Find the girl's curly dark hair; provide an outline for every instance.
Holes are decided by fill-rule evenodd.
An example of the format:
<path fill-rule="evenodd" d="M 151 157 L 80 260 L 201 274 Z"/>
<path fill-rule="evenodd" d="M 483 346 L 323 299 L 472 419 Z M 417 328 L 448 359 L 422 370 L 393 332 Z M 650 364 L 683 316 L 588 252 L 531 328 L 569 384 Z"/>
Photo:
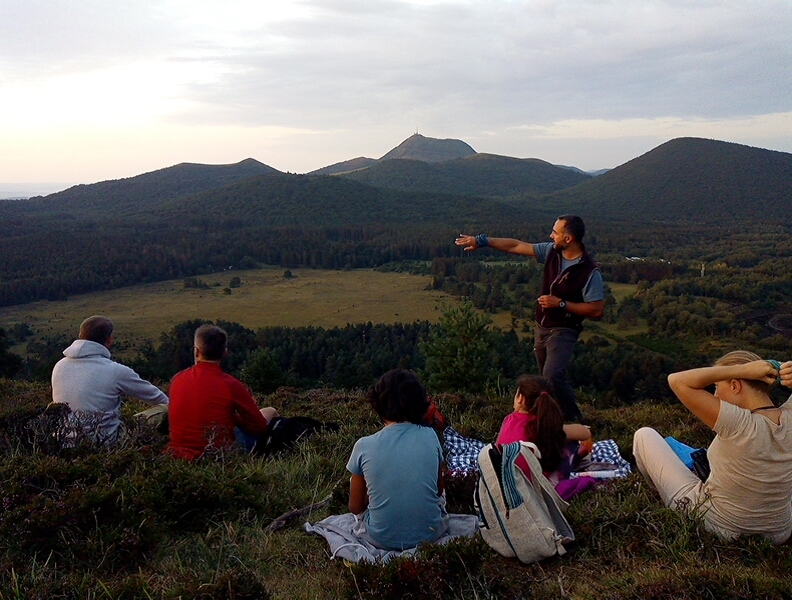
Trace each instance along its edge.
<path fill-rule="evenodd" d="M 408 422 L 416 424 L 420 424 L 430 404 L 427 398 L 426 390 L 416 375 L 411 371 L 400 369 L 394 369 L 386 373 L 368 390 L 367 399 L 375 411 L 383 421 L 398 422 Z"/>

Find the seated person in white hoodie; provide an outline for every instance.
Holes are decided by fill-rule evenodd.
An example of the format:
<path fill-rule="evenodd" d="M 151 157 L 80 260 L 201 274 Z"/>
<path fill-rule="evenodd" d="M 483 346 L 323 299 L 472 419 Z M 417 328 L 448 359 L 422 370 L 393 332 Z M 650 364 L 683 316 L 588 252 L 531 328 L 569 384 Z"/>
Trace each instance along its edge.
<path fill-rule="evenodd" d="M 65 403 L 71 408 L 71 424 L 81 427 L 87 435 L 103 443 L 117 442 L 119 432 L 122 393 L 155 406 L 139 415 L 155 421 L 162 419 L 167 412 L 169 399 L 160 389 L 142 378 L 132 369 L 112 360 L 109 349 L 113 342 L 113 323 L 109 318 L 102 316 L 91 316 L 80 325 L 79 337 L 63 353 L 65 357 L 56 364 L 52 373 L 53 403 Z"/>

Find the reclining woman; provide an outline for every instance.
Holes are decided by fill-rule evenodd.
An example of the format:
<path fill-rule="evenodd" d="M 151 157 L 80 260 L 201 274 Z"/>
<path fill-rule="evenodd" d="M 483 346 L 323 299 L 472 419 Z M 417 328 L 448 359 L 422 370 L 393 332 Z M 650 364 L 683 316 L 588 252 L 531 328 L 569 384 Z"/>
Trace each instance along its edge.
<path fill-rule="evenodd" d="M 711 470 L 709 477 L 703 482 L 687 468 L 661 436 L 652 428 L 641 428 L 634 434 L 634 453 L 638 468 L 660 495 L 666 506 L 691 511 L 702 518 L 705 528 L 728 540 L 741 535 L 762 535 L 777 544 L 785 543 L 792 532 L 792 400 L 776 408 L 769 396 L 770 387 L 780 375 L 783 384 L 792 387 L 792 362 L 785 363 L 780 369 L 751 352 L 735 351 L 720 358 L 714 366 L 683 371 L 668 376 L 669 385 L 681 402 L 716 434 L 707 452 Z M 706 389 L 714 385 L 715 394 Z"/>
<path fill-rule="evenodd" d="M 415 374 L 405 370 L 393 370 L 386 373 L 368 392 L 368 401 L 384 423 L 383 428 L 375 434 L 359 439 L 354 447 L 346 468 L 351 472 L 349 510 L 356 514 L 365 513 L 366 537 L 377 547 L 388 550 L 402 550 L 414 547 L 420 543 L 435 541 L 447 531 L 447 520 L 444 507 L 442 468 L 443 458 L 442 449 L 434 429 L 420 425 L 430 404 L 423 386 Z"/>

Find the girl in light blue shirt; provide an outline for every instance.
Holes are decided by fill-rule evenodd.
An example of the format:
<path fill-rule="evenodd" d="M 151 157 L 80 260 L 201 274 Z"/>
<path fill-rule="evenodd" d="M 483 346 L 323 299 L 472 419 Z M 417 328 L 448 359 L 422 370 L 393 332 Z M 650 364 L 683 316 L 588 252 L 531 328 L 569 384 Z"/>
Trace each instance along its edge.
<path fill-rule="evenodd" d="M 383 428 L 375 434 L 358 439 L 354 447 L 346 468 L 351 472 L 349 510 L 356 514 L 363 513 L 368 537 L 375 545 L 388 550 L 403 550 L 438 539 L 448 529 L 444 506 L 442 471 L 443 453 L 434 429 L 420 425 L 429 405 L 424 387 L 413 372 L 396 369 L 388 372 L 369 390 L 367 398 L 384 423 Z"/>

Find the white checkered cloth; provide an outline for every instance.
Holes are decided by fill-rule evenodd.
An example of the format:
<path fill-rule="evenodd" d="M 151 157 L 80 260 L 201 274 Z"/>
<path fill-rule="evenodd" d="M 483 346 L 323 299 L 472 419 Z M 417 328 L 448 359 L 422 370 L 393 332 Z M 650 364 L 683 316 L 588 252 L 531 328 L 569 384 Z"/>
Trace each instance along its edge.
<path fill-rule="evenodd" d="M 445 458 L 447 471 L 450 476 L 462 476 L 479 472 L 478 471 L 477 461 L 479 453 L 486 443 L 476 439 L 463 437 L 453 427 L 449 426 L 443 429 Z"/>

